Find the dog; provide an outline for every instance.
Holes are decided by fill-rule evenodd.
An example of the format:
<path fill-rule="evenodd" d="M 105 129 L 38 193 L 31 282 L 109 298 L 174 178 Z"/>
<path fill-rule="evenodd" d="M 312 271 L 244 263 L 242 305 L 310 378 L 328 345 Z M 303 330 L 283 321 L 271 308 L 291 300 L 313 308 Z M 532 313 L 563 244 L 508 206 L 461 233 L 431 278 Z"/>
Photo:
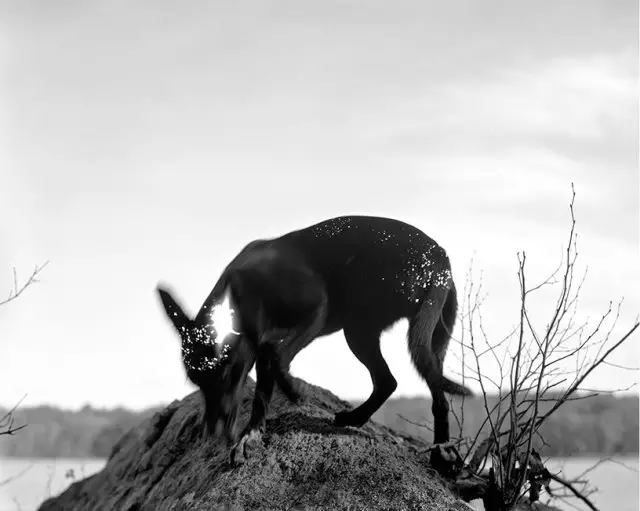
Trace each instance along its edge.
<path fill-rule="evenodd" d="M 237 441 L 236 426 L 241 391 L 254 362 L 256 366 L 256 387 L 250 420 L 233 451 L 236 457 L 245 457 L 245 443 L 259 440 L 264 432 L 267 410 L 276 383 L 294 403 L 299 397 L 289 373 L 290 364 L 296 355 L 316 338 L 343 330 L 349 348 L 370 373 L 373 389 L 369 398 L 355 409 L 336 413 L 336 426 L 363 426 L 395 390 L 397 383 L 380 351 L 380 334 L 402 317 L 409 319 L 408 348 L 413 364 L 431 391 L 434 422 L 434 444 L 449 442 L 449 405 L 445 394 L 472 395 L 471 390 L 443 376 L 443 364 L 457 312 L 457 295 L 446 251 L 420 230 L 404 222 L 387 218 L 364 216 L 341 216 L 292 232 L 274 239 L 257 240 L 248 244 L 227 266 L 194 319 L 187 317 L 168 289 L 159 285 L 158 292 L 167 315 L 180 335 L 183 361 L 188 378 L 200 389 L 204 402 L 204 430 L 206 434 L 225 437 L 230 444 Z"/>

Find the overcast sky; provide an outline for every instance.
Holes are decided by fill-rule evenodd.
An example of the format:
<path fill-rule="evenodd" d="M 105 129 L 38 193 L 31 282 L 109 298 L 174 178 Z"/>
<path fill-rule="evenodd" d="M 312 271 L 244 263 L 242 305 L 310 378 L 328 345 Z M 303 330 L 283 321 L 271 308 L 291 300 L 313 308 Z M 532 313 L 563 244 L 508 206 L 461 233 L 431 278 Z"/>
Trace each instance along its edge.
<path fill-rule="evenodd" d="M 483 311 L 490 337 L 498 339 L 518 320 L 517 251 L 526 250 L 532 283 L 547 274 L 559 264 L 569 227 L 570 183 L 575 182 L 581 268 L 590 267 L 580 304 L 581 318 L 596 317 L 611 301 L 626 298 L 620 324 L 627 327 L 640 310 L 638 137 L 638 6 L 633 0 L 501 1 L 236 1 L 20 1 L 0 3 L 0 290 L 10 291 L 13 265 L 24 279 L 37 263 L 51 260 L 38 285 L 0 310 L 0 404 L 9 405 L 28 392 L 26 404 L 51 403 L 68 407 L 122 405 L 140 407 L 176 399 L 191 391 L 180 360 L 179 341 L 160 308 L 154 289 L 159 280 L 171 284 L 188 311 L 195 313 L 227 263 L 249 240 L 275 236 L 342 213 L 390 216 L 415 224 L 449 251 L 458 288 L 462 288 L 471 258 L 488 294 Z M 292 363 L 293 374 L 350 399 L 367 397 L 372 387 L 366 370 L 349 351 L 341 333 L 316 341 Z M 429 392 L 410 364 L 405 341 L 406 323 L 402 322 L 383 336 L 383 351 L 399 384 L 396 395 L 425 395 Z M 607 388 L 627 387 L 638 374 L 604 366 L 588 386 Z M 637 366 L 637 336 L 613 361 Z M 453 377 L 460 364 L 451 356 L 446 366 Z"/>

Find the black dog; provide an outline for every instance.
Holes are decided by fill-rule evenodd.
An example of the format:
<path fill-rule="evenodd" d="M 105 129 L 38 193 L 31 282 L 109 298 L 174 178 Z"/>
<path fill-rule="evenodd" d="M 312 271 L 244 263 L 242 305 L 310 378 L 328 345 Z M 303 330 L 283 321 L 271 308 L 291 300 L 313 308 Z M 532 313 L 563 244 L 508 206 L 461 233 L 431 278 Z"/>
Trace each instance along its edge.
<path fill-rule="evenodd" d="M 362 426 L 393 393 L 398 385 L 380 351 L 380 333 L 402 317 L 409 319 L 408 348 L 414 365 L 429 387 L 433 398 L 434 443 L 446 443 L 449 439 L 448 403 L 444 393 L 472 395 L 467 388 L 443 376 L 443 363 L 457 313 L 457 299 L 448 258 L 444 250 L 418 229 L 400 221 L 378 217 L 347 216 L 332 219 L 272 240 L 259 240 L 248 244 L 226 268 L 194 320 L 189 319 L 166 290 L 157 288 L 166 312 L 181 336 L 184 363 L 189 379 L 201 389 L 205 405 L 205 430 L 211 433 L 222 434 L 234 442 L 240 391 L 252 366 L 256 362 L 257 382 L 251 419 L 234 453 L 243 455 L 247 439 L 259 439 L 264 429 L 266 412 L 276 382 L 292 401 L 298 399 L 288 371 L 290 363 L 299 352 L 316 338 L 342 329 L 351 351 L 369 369 L 374 390 L 367 400 L 355 409 L 336 414 L 335 423 L 341 426 Z M 232 316 L 231 333 L 222 332 L 222 322 L 212 321 L 211 314 L 224 305 Z"/>

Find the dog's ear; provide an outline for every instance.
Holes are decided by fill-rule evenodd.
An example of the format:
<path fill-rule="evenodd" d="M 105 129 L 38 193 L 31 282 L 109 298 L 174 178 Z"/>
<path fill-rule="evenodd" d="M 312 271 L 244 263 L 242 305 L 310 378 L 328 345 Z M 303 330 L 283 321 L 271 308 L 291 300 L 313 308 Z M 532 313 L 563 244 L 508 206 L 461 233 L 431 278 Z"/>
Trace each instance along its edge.
<path fill-rule="evenodd" d="M 159 295 L 165 311 L 167 315 L 173 324 L 177 331 L 181 334 L 190 327 L 192 323 L 172 296 L 169 291 L 159 285 L 156 288 Z"/>

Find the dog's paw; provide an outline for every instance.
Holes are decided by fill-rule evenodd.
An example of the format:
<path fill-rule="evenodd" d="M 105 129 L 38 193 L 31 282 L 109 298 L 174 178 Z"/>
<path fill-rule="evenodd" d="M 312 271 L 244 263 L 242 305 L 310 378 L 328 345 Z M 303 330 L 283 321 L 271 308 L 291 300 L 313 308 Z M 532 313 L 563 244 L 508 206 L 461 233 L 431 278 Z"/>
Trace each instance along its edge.
<path fill-rule="evenodd" d="M 430 462 L 431 466 L 443 476 L 454 479 L 461 471 L 464 466 L 463 460 L 452 442 L 448 442 L 443 444 L 436 444 L 431 451 Z"/>
<path fill-rule="evenodd" d="M 352 410 L 348 411 L 336 412 L 334 419 L 334 425 L 338 427 L 347 427 L 345 426 L 359 427 L 363 426 L 367 421 L 368 419 L 363 420 L 361 417 Z"/>
<path fill-rule="evenodd" d="M 245 432 L 240 439 L 232 448 L 230 454 L 230 462 L 232 466 L 237 466 L 241 465 L 248 460 L 252 452 L 263 444 L 262 433 L 259 429 L 252 429 Z"/>

